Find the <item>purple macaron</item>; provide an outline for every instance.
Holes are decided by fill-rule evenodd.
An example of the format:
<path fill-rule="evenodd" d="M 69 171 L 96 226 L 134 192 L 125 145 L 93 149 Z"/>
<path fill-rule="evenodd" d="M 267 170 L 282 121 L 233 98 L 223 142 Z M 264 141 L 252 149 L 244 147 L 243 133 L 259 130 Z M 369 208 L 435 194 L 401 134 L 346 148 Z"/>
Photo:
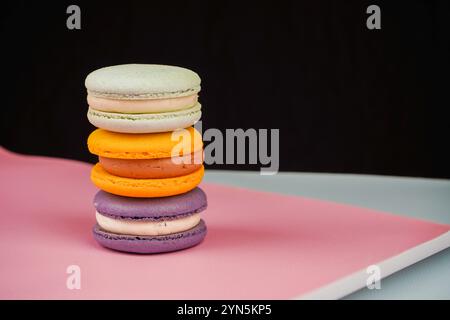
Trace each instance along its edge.
<path fill-rule="evenodd" d="M 135 198 L 119 196 L 100 191 L 96 195 L 94 199 L 94 205 L 98 213 L 104 216 L 114 219 L 160 221 L 165 221 L 182 218 L 191 215 L 196 214 L 206 209 L 207 205 L 207 199 L 205 193 L 198 187 L 188 192 L 180 195 L 161 198 Z M 93 229 L 94 238 L 103 246 L 114 250 L 137 253 L 157 253 L 175 251 L 191 247 L 201 242 L 206 235 L 207 229 L 203 220 L 201 220 L 194 228 L 180 232 L 165 235 L 149 236 L 143 236 L 120 234 L 113 233 L 103 229 L 99 224 L 96 224 Z"/>

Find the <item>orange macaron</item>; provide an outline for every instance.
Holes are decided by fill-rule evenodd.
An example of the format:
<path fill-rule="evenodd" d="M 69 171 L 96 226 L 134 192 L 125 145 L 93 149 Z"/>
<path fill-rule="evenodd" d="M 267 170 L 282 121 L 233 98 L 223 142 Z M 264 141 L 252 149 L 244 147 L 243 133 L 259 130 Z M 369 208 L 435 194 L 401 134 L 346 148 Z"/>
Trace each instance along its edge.
<path fill-rule="evenodd" d="M 200 182 L 203 176 L 203 145 L 201 135 L 198 131 L 192 127 L 172 132 L 141 134 L 116 133 L 100 129 L 95 130 L 88 138 L 88 147 L 90 152 L 99 156 L 99 162 L 92 170 L 91 179 L 96 186 L 105 191 L 119 195 L 133 197 L 164 197 L 184 193 L 196 187 Z"/>

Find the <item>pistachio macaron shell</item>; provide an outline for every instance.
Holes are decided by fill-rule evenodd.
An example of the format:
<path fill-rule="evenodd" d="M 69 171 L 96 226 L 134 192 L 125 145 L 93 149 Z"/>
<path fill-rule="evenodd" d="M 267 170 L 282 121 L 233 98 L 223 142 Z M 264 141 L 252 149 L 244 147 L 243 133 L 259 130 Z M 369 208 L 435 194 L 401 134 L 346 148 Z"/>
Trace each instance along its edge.
<path fill-rule="evenodd" d="M 180 97 L 199 93 L 201 80 L 197 73 L 191 70 L 185 68 L 174 66 L 151 64 L 125 64 L 102 68 L 92 72 L 86 77 L 85 84 L 89 94 L 93 96 L 105 98 L 130 100 L 137 99 L 154 99 Z"/>
<path fill-rule="evenodd" d="M 88 148 L 91 153 L 102 157 L 122 159 L 145 159 L 168 158 L 175 156 L 189 155 L 190 153 L 202 150 L 203 144 L 201 135 L 194 127 L 190 127 L 174 132 L 153 133 L 143 134 L 134 134 L 116 133 L 101 129 L 94 130 L 88 138 Z"/>
<path fill-rule="evenodd" d="M 189 127 L 195 124 L 201 117 L 201 105 L 198 103 L 190 108 L 172 112 L 141 114 L 131 114 L 104 112 L 89 108 L 87 116 L 90 123 L 99 128 L 115 132 L 126 133 L 152 133 L 173 131 L 179 129 Z"/>

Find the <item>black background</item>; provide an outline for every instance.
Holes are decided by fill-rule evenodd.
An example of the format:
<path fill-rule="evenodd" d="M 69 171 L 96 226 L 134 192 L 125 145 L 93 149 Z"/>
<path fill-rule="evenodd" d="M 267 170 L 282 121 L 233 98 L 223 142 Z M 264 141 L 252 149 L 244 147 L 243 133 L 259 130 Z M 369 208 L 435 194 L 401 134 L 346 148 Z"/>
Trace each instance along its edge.
<path fill-rule="evenodd" d="M 64 157 L 94 162 L 95 158 L 87 152 L 86 138 L 94 128 L 86 119 L 87 106 L 84 79 L 89 72 L 104 66 L 126 63 L 155 63 L 179 65 L 195 70 L 202 78 L 203 128 L 280 128 L 280 169 L 286 171 L 326 171 L 440 177 L 450 178 L 448 99 L 450 50 L 448 29 L 450 10 L 449 1 L 313 1 L 235 2 L 201 1 L 83 2 L 31 3 L 16 1 L 1 6 L 2 69 L 1 145 L 11 150 L 24 153 Z M 382 30 L 368 30 L 366 26 L 366 7 L 374 3 L 381 7 Z M 81 30 L 67 30 L 66 25 L 66 7 L 74 3 L 81 7 Z M 214 165 L 209 168 L 232 169 L 256 169 L 252 165 Z"/>

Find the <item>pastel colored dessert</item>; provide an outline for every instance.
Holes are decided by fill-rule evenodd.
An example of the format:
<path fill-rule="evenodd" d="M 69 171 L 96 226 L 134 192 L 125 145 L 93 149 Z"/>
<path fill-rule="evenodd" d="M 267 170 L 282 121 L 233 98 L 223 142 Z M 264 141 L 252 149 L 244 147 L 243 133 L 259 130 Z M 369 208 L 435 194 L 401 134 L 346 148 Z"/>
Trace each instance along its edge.
<path fill-rule="evenodd" d="M 192 127 L 174 132 L 143 134 L 128 134 L 111 132 L 101 129 L 96 130 L 88 137 L 88 147 L 90 152 L 99 156 L 99 162 L 92 170 L 91 179 L 98 188 L 117 195 L 133 197 L 162 197 L 174 195 L 189 191 L 199 184 L 203 176 L 203 165 L 202 136 Z"/>
<path fill-rule="evenodd" d="M 127 64 L 102 68 L 94 71 L 87 76 L 85 83 L 88 93 L 87 100 L 89 105 L 88 116 L 89 121 L 96 127 L 116 132 L 129 133 L 149 133 L 170 131 L 191 126 L 201 118 L 201 107 L 198 101 L 201 80 L 196 73 L 188 69 L 174 66 L 147 64 Z"/>
<path fill-rule="evenodd" d="M 94 237 L 101 245 L 115 250 L 139 253 L 155 253 L 179 250 L 193 246 L 201 242 L 206 235 L 207 229 L 204 222 L 200 217 L 200 213 L 206 209 L 207 201 L 205 193 L 198 187 L 187 193 L 171 197 L 161 198 L 132 198 L 117 196 L 101 191 L 97 193 L 94 199 L 94 206 L 96 210 L 96 217 L 97 223 L 93 229 Z"/>
<path fill-rule="evenodd" d="M 201 118 L 201 106 L 197 100 L 200 89 L 200 78 L 195 72 L 181 67 L 157 65 L 128 64 L 103 68 L 90 73 L 85 80 L 89 108 L 87 116 L 90 122 L 98 128 L 88 138 L 89 151 L 98 156 L 99 161 L 91 170 L 91 180 L 100 190 L 94 200 L 96 223 L 93 229 L 94 238 L 103 246 L 120 251 L 140 253 L 158 253 L 178 250 L 194 246 L 203 240 L 207 231 L 206 226 L 199 213 L 207 208 L 206 195 L 197 187 L 204 175 L 203 158 L 203 144 L 201 134 L 191 126 Z"/>

